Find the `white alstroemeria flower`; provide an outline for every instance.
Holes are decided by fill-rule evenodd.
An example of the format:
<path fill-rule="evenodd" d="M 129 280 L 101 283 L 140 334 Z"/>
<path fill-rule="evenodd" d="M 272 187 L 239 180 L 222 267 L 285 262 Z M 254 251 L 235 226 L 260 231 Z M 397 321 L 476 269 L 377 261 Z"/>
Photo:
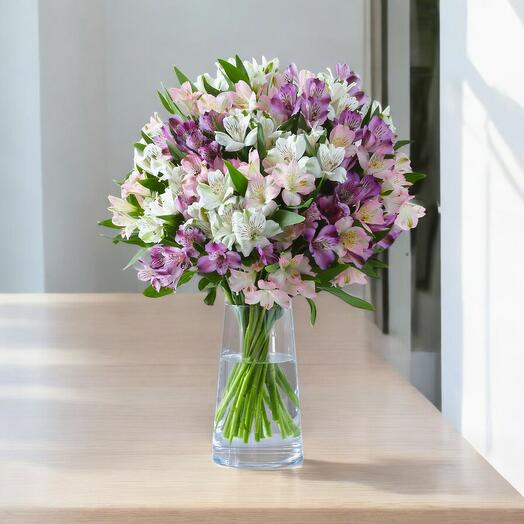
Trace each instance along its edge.
<path fill-rule="evenodd" d="M 279 68 L 279 61 L 277 57 L 267 62 L 266 57 L 262 57 L 261 65 L 253 58 L 251 62 L 247 61 L 243 61 L 244 66 L 248 74 L 251 86 L 256 93 L 259 88 L 265 84 L 267 74 L 273 73 Z"/>
<path fill-rule="evenodd" d="M 147 243 L 159 243 L 163 236 L 163 224 L 162 220 L 156 217 L 152 216 L 148 216 L 144 215 L 137 220 L 137 226 L 139 231 L 138 235 L 140 239 Z"/>
<path fill-rule="evenodd" d="M 294 161 L 299 162 L 302 158 L 306 149 L 306 142 L 303 135 L 292 135 L 287 137 L 278 138 L 274 148 L 268 151 L 267 157 L 264 160 L 264 166 L 268 172 L 271 172 L 277 164 L 287 164 Z"/>
<path fill-rule="evenodd" d="M 346 181 L 346 169 L 340 166 L 345 156 L 345 149 L 342 147 L 337 147 L 332 144 L 320 144 L 317 154 L 317 157 L 311 158 L 307 161 L 307 170 L 318 178 L 323 177 L 327 178 L 329 180 L 342 183 Z"/>
<path fill-rule="evenodd" d="M 416 227 L 419 219 L 425 215 L 425 208 L 419 205 L 407 201 L 402 204 L 399 210 L 399 213 L 395 221 L 395 225 L 399 227 L 404 230 L 408 230 Z"/>
<path fill-rule="evenodd" d="M 206 91 L 203 80 L 205 79 L 208 84 L 212 87 L 220 91 L 227 91 L 229 88 L 228 83 L 221 69 L 217 63 L 217 73 L 216 78 L 211 77 L 208 73 L 203 74 L 198 76 L 195 82 L 195 84 L 198 90 L 203 93 L 206 93 Z"/>
<path fill-rule="evenodd" d="M 155 176 L 158 176 L 160 172 L 166 170 L 169 159 L 167 156 L 164 156 L 160 147 L 153 143 L 145 145 L 143 152 L 135 147 L 134 159 L 134 163 L 139 167 Z"/>
<path fill-rule="evenodd" d="M 157 112 L 156 112 L 150 117 L 150 121 L 143 126 L 142 131 L 151 138 L 162 135 L 162 131 L 164 124 L 162 120 Z"/>
<path fill-rule="evenodd" d="M 201 230 L 206 236 L 206 237 L 211 238 L 211 227 L 209 219 L 209 214 L 207 210 L 203 207 L 201 202 L 196 202 L 188 206 L 187 213 L 190 218 L 186 223 L 185 226 L 193 226 Z"/>
<path fill-rule="evenodd" d="M 213 210 L 209 212 L 209 219 L 211 230 L 211 234 L 213 241 L 222 243 L 227 246 L 228 249 L 232 249 L 236 239 L 234 232 L 233 233 L 232 219 L 234 212 L 239 210 L 239 199 L 232 199 L 232 203 L 220 207 L 220 210 Z"/>
<path fill-rule="evenodd" d="M 269 241 L 268 239 L 283 231 L 277 223 L 271 220 L 267 220 L 262 212 L 245 210 L 243 211 L 235 211 L 232 218 L 232 224 L 237 243 L 244 256 L 248 256 L 255 247 L 267 245 Z"/>
<path fill-rule="evenodd" d="M 148 216 L 159 217 L 173 215 L 178 214 L 179 212 L 175 205 L 174 197 L 173 193 L 169 190 L 168 190 L 156 198 L 156 199 L 149 202 L 147 208 L 145 212 Z"/>
<path fill-rule="evenodd" d="M 223 125 L 226 133 L 217 131 L 215 134 L 216 139 L 219 144 L 225 147 L 226 151 L 231 152 L 238 151 L 247 146 L 251 146 L 255 144 L 257 136 L 257 129 L 250 130 L 246 137 L 246 133 L 248 130 L 251 116 L 245 115 L 239 109 L 235 109 L 231 115 L 224 118 Z"/>
<path fill-rule="evenodd" d="M 183 192 L 183 186 L 186 175 L 186 171 L 180 166 L 175 166 L 170 163 L 159 178 L 161 180 L 167 180 L 169 184 L 169 188 L 175 197 Z"/>
<path fill-rule="evenodd" d="M 197 192 L 199 196 L 203 207 L 208 210 L 215 209 L 226 203 L 233 194 L 234 188 L 229 174 L 225 174 L 218 170 L 208 172 L 208 179 L 207 183 L 199 183 L 197 187 Z"/>
<path fill-rule="evenodd" d="M 264 136 L 266 148 L 272 147 L 276 140 L 281 136 L 283 132 L 275 129 L 275 122 L 270 118 L 264 117 L 260 112 L 259 116 L 255 116 L 255 122 L 260 124 L 262 128 Z"/>
<path fill-rule="evenodd" d="M 344 109 L 355 110 L 360 106 L 359 102 L 357 98 L 348 94 L 348 92 L 355 84 L 348 85 L 348 83 L 344 81 L 345 82 L 335 82 L 329 87 L 331 99 L 328 111 L 328 118 L 333 119 L 339 116 Z"/>
<path fill-rule="evenodd" d="M 129 238 L 137 226 L 137 219 L 129 216 L 129 213 L 135 212 L 139 209 L 125 200 L 111 195 L 108 198 L 111 204 L 108 209 L 113 213 L 112 218 L 112 223 L 118 226 L 123 227 L 122 234 L 125 238 Z"/>

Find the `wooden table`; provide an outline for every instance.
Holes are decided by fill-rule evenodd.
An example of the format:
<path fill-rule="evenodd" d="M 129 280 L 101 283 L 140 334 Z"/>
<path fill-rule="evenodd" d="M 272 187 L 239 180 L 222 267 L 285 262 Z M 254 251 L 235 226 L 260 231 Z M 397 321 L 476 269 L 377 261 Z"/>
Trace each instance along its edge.
<path fill-rule="evenodd" d="M 382 523 L 386 524 L 524 523 L 524 500 L 457 434 L 430 403 L 369 348 L 374 338 L 366 313 L 349 308 L 332 297 L 321 297 L 317 327 L 308 326 L 306 307 L 297 300 L 296 319 L 306 461 L 301 469 L 261 472 L 221 468 L 210 462 L 210 446 L 223 307 L 208 308 L 197 295 L 182 295 L 156 300 L 124 295 L 0 295 L 0 520 L 1 524 L 152 523 Z"/>

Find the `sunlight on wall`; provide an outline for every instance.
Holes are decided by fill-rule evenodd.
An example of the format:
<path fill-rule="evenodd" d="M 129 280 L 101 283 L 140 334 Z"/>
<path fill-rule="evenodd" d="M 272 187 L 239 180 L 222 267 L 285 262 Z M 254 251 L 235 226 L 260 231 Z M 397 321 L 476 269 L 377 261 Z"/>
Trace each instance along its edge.
<path fill-rule="evenodd" d="M 517 55 L 524 44 L 524 11 L 522 3 L 503 0 L 496 2 L 473 0 L 464 3 L 445 0 L 441 3 L 441 138 L 443 231 L 442 249 L 443 329 L 443 411 L 471 443 L 520 491 L 524 492 L 524 412 L 522 400 L 522 371 L 524 367 L 524 343 L 520 334 L 524 280 L 521 269 L 524 258 L 523 228 L 524 206 L 524 156 L 521 127 L 524 119 L 524 65 Z"/>

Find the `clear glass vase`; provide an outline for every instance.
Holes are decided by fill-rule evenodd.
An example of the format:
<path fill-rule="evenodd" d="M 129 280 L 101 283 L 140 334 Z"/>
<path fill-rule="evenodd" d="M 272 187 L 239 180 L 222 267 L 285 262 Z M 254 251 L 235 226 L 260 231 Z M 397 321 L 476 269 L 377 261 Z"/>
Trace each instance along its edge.
<path fill-rule="evenodd" d="M 226 304 L 225 309 L 223 340 L 219 366 L 217 398 L 213 439 L 213 459 L 216 464 L 240 468 L 267 469 L 289 467 L 301 464 L 303 460 L 303 450 L 300 417 L 300 407 L 292 310 L 275 306 L 268 310 L 258 305 L 240 306 Z"/>

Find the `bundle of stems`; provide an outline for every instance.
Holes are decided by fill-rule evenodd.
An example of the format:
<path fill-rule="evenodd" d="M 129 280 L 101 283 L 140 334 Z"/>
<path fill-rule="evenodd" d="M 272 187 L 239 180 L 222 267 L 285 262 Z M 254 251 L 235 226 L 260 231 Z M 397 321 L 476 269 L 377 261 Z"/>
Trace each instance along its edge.
<path fill-rule="evenodd" d="M 270 346 L 273 328 L 276 322 L 282 315 L 282 308 L 276 305 L 268 310 L 258 305 L 236 307 L 236 313 L 242 335 L 242 360 L 235 364 L 227 380 L 221 401 L 217 407 L 215 418 L 215 425 L 221 424 L 223 436 L 230 441 L 237 437 L 247 443 L 252 432 L 256 441 L 272 436 L 272 426 L 278 430 L 283 438 L 298 436 L 301 430 L 294 421 L 287 405 L 294 411 L 299 407 L 299 400 L 285 373 L 278 364 L 270 361 Z M 286 397 L 292 402 L 285 402 Z"/>

